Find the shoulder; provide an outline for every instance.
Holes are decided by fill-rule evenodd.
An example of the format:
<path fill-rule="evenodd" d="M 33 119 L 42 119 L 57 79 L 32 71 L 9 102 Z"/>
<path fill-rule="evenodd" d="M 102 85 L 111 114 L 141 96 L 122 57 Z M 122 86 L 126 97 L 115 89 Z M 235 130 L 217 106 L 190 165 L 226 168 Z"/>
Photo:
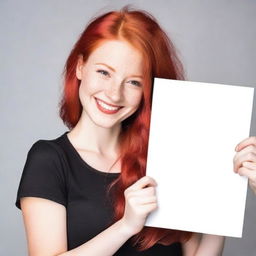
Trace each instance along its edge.
<path fill-rule="evenodd" d="M 58 139 L 54 139 L 50 140 L 41 139 L 32 144 L 32 145 L 28 153 L 31 154 L 39 154 L 37 153 L 49 155 L 50 154 L 59 154 L 61 150 L 61 148 L 59 144 L 58 143 Z"/>
<path fill-rule="evenodd" d="M 38 175 L 48 177 L 48 175 L 59 177 L 62 180 L 64 180 L 68 172 L 67 168 L 66 159 L 62 148 L 59 142 L 59 138 L 51 140 L 40 139 L 33 144 L 29 150 L 27 156 L 26 162 L 24 168 L 24 175 L 34 176 Z"/>
<path fill-rule="evenodd" d="M 41 139 L 37 141 L 33 144 L 32 145 L 28 152 L 27 158 L 29 159 L 31 158 L 36 159 L 40 161 L 49 160 L 60 160 L 64 154 L 61 146 L 60 139 L 61 139 L 63 135 L 55 139 L 50 140 L 42 139 Z"/>
<path fill-rule="evenodd" d="M 20 209 L 20 197 L 40 197 L 52 200 L 60 203 L 66 206 L 66 200 L 68 181 L 68 169 L 65 163 L 65 159 L 61 151 L 61 147 L 56 142 L 56 140 L 38 140 L 33 144 L 28 153 L 27 158 L 22 174 L 18 191 L 16 204 Z"/>

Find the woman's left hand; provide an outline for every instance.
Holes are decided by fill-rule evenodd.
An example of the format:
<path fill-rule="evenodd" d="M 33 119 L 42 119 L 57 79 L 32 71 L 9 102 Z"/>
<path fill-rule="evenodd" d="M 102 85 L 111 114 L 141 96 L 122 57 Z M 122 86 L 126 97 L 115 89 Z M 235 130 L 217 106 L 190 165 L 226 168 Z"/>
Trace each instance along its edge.
<path fill-rule="evenodd" d="M 249 184 L 251 188 L 254 192 L 256 195 L 256 136 L 252 136 L 252 137 L 247 138 L 239 143 L 236 147 L 236 153 L 233 160 L 234 166 L 234 171 L 242 176 L 246 176 L 249 180 Z"/>

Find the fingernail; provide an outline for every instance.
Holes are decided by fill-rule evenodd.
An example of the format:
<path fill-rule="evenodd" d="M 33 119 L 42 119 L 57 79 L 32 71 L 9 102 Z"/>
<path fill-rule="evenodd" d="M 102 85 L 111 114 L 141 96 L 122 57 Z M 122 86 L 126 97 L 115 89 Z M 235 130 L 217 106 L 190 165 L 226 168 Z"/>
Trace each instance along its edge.
<path fill-rule="evenodd" d="M 235 151 L 238 151 L 238 144 L 235 149 Z"/>

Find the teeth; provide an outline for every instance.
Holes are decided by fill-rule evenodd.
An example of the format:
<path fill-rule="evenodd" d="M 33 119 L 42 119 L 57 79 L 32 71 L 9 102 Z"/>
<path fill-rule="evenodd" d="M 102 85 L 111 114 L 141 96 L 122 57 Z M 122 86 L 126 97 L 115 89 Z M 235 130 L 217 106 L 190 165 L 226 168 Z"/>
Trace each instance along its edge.
<path fill-rule="evenodd" d="M 101 101 L 97 100 L 97 101 L 99 104 L 100 105 L 104 108 L 111 111 L 114 111 L 119 109 L 119 107 L 116 107 L 110 106 Z"/>

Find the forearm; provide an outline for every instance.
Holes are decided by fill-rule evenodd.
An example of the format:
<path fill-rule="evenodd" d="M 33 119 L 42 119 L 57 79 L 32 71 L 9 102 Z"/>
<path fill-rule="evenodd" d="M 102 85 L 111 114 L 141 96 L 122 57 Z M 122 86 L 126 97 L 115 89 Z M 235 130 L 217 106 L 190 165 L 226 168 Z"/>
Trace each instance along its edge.
<path fill-rule="evenodd" d="M 87 242 L 76 248 L 66 252 L 58 255 L 59 256 L 83 256 L 87 255 L 94 256 L 111 256 L 129 239 L 132 235 L 126 228 L 123 224 L 121 220 L 119 220 L 108 228 Z"/>
<path fill-rule="evenodd" d="M 204 255 L 211 256 L 221 256 L 222 254 L 223 249 L 224 245 L 225 237 L 221 236 L 205 234 L 203 234 L 197 250 L 195 256 L 206 256 Z"/>

